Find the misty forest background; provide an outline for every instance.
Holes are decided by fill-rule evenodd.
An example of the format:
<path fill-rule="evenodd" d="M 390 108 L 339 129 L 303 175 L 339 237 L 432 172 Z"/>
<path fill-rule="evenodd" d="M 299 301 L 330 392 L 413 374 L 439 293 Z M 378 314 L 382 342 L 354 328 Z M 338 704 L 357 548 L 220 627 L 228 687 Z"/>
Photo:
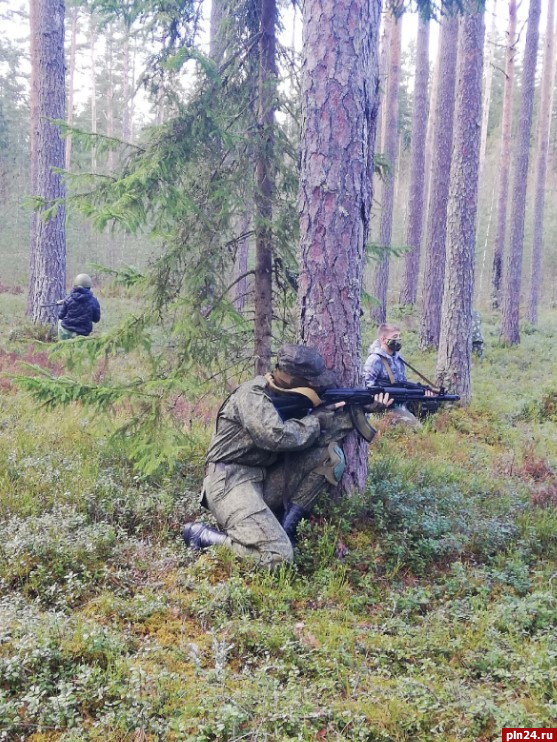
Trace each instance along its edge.
<path fill-rule="evenodd" d="M 367 0 L 307 0 L 300 4 L 270 0 L 144 0 L 77 2 L 33 0 L 28 4 L 0 3 L 0 665 L 0 740 L 40 742 L 218 740 L 386 740 L 392 742 L 489 742 L 500 739 L 502 727 L 554 727 L 557 716 L 557 254 L 557 132 L 554 0 L 403 5 Z M 442 409 L 415 431 L 372 420 L 379 433 L 369 447 L 352 434 L 345 442 L 348 468 L 339 491 L 303 522 L 294 565 L 268 574 L 224 551 L 189 552 L 179 536 L 184 522 L 212 518 L 198 507 L 205 455 L 221 400 L 244 378 L 269 369 L 282 341 L 302 341 L 320 349 L 344 386 L 359 384 L 365 352 L 384 318 L 402 325 L 405 357 L 434 380 L 461 394 L 462 404 Z M 56 302 L 83 270 L 92 274 L 104 315 L 90 337 L 55 343 Z M 472 355 L 472 309 L 480 310 L 486 349 L 483 360 Z"/>

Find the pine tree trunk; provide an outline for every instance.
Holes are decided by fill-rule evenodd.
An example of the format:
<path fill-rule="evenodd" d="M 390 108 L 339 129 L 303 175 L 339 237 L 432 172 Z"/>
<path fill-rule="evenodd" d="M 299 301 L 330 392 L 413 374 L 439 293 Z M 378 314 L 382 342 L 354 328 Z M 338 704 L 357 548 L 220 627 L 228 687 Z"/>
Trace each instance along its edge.
<path fill-rule="evenodd" d="M 420 344 L 422 349 L 437 348 L 439 343 L 445 269 L 445 248 L 447 207 L 449 195 L 450 172 L 448 165 L 451 160 L 453 129 L 458 29 L 458 19 L 454 16 L 443 17 L 441 24 L 438 59 L 439 75 L 434 118 L 433 155 L 426 234 L 426 246 L 420 333 Z"/>
<path fill-rule="evenodd" d="M 129 23 L 124 23 L 124 47 L 123 68 L 122 72 L 123 82 L 122 96 L 123 100 L 122 123 L 122 139 L 125 141 L 131 141 L 131 137 L 130 90 L 130 39 L 129 41 L 130 28 Z"/>
<path fill-rule="evenodd" d="M 68 77 L 67 110 L 67 123 L 69 127 L 73 126 L 74 116 L 74 84 L 78 23 L 79 8 L 76 5 L 70 8 L 70 23 L 71 33 L 70 42 L 69 63 L 67 77 Z M 72 134 L 68 133 L 65 140 L 65 166 L 66 170 L 71 170 L 71 164 Z"/>
<path fill-rule="evenodd" d="M 382 183 L 381 214 L 380 221 L 379 244 L 385 251 L 382 258 L 376 267 L 373 282 L 372 293 L 377 302 L 372 308 L 371 317 L 378 324 L 386 321 L 387 294 L 389 279 L 390 258 L 388 250 L 391 246 L 395 183 L 398 136 L 398 121 L 401 45 L 402 16 L 392 11 L 390 19 L 390 38 L 388 66 L 389 70 L 385 103 L 384 135 L 383 140 L 383 154 L 387 161 L 390 169 Z"/>
<path fill-rule="evenodd" d="M 509 0 L 509 18 L 507 34 L 503 104 L 501 135 L 496 235 L 495 240 L 492 271 L 492 303 L 494 308 L 499 308 L 503 268 L 503 260 L 506 230 L 512 136 L 512 119 L 514 76 L 514 61 L 516 49 L 517 0 Z"/>
<path fill-rule="evenodd" d="M 424 194 L 424 220 L 427 224 L 427 208 L 430 200 L 431 182 L 433 173 L 432 168 L 434 144 L 435 124 L 435 114 L 437 107 L 438 90 L 441 76 L 439 71 L 440 59 L 440 45 L 438 41 L 438 49 L 431 73 L 431 83 L 428 101 L 429 105 L 429 110 L 426 137 L 426 145 L 425 160 L 426 164 Z"/>
<path fill-rule="evenodd" d="M 520 341 L 519 320 L 525 216 L 528 169 L 536 68 L 538 40 L 539 36 L 540 0 L 530 0 L 528 27 L 526 36 L 522 82 L 522 92 L 514 164 L 513 189 L 510 231 L 509 251 L 505 265 L 503 280 L 503 304 L 501 336 L 504 342 L 514 345 Z"/>
<path fill-rule="evenodd" d="M 252 216 L 249 208 L 246 208 L 240 216 L 238 231 L 240 235 L 236 250 L 234 269 L 234 277 L 235 281 L 234 292 L 234 306 L 237 311 L 241 312 L 245 309 L 249 288 L 247 277 L 249 249 L 249 230 Z"/>
<path fill-rule="evenodd" d="M 378 44 L 380 0 L 337 0 L 333 3 L 322 0 L 305 0 L 304 11 L 300 196 L 300 261 L 299 290 L 300 336 L 303 343 L 317 348 L 325 357 L 328 367 L 336 370 L 342 385 L 361 384 L 361 350 L 360 303 L 372 194 L 373 157 L 378 98 Z M 367 445 L 354 433 L 343 443 L 348 465 L 342 484 L 343 493 L 364 489 L 367 471 Z"/>
<path fill-rule="evenodd" d="M 469 403 L 471 396 L 470 365 L 471 355 L 472 305 L 474 278 L 475 245 L 481 123 L 483 55 L 485 26 L 483 9 L 479 12 L 473 10 L 459 19 L 458 81 L 455 106 L 455 126 L 447 225 L 446 281 L 442 309 L 442 318 L 437 365 L 437 382 L 458 393 L 464 406 Z"/>
<path fill-rule="evenodd" d="M 534 225 L 529 299 L 528 300 L 526 318 L 532 325 L 536 325 L 538 320 L 538 309 L 540 293 L 545 195 L 550 129 L 555 78 L 554 29 L 554 12 L 555 0 L 548 0 L 547 23 L 542 79 L 540 106 L 538 124 L 534 208 Z"/>
<path fill-rule="evenodd" d="M 420 15 L 418 29 L 414 94 L 414 103 L 412 117 L 411 145 L 412 151 L 408 207 L 407 244 L 410 250 L 405 254 L 403 281 L 399 302 L 404 305 L 412 305 L 416 304 L 420 259 L 421 242 L 423 223 L 425 176 L 425 156 L 428 108 L 429 48 L 429 19 L 423 19 Z"/>
<path fill-rule="evenodd" d="M 37 17 L 39 11 L 38 2 L 30 2 L 29 10 L 30 30 L 30 50 L 31 66 L 30 89 L 30 134 L 29 138 L 30 144 L 30 194 L 38 194 L 38 184 L 37 179 L 38 165 L 37 150 L 40 118 L 38 80 L 39 82 L 39 48 L 38 39 L 39 21 Z M 31 288 L 35 286 L 36 276 L 36 244 L 38 229 L 39 215 L 36 210 L 31 210 L 30 223 L 29 277 L 26 310 L 27 316 L 33 317 L 34 307 L 34 292 Z"/>
<path fill-rule="evenodd" d="M 55 323 L 57 314 L 54 302 L 64 296 L 66 265 L 65 213 L 64 202 L 59 203 L 54 215 L 47 219 L 40 218 L 45 210 L 53 207 L 57 200 L 65 198 L 65 188 L 60 175 L 55 170 L 64 168 L 64 144 L 58 128 L 52 124 L 52 120 L 65 120 L 64 8 L 63 0 L 31 0 L 30 8 L 32 65 L 31 78 L 32 103 L 31 136 L 31 187 L 33 196 L 41 199 L 42 205 L 32 220 L 30 238 L 30 279 L 28 301 L 28 313 L 35 323 Z"/>
<path fill-rule="evenodd" d="M 382 30 L 379 51 L 379 72 L 378 103 L 376 119 L 376 132 L 374 148 L 374 160 L 381 164 L 384 162 L 383 141 L 385 126 L 385 100 L 387 89 L 389 48 L 390 44 L 390 21 L 391 15 L 390 10 L 383 9 L 381 26 Z M 375 264 L 371 261 L 366 261 L 364 272 L 364 283 L 365 289 L 369 294 L 372 289 L 375 272 Z M 373 215 L 370 222 L 370 232 L 369 236 L 370 242 L 378 243 L 379 239 L 379 220 Z M 374 202 L 371 209 L 378 207 L 378 195 L 381 189 L 379 184 L 374 192 Z"/>
<path fill-rule="evenodd" d="M 481 181 L 486 154 L 488 126 L 491 103 L 491 94 L 493 74 L 493 66 L 492 62 L 496 40 L 496 0 L 494 0 L 493 9 L 491 14 L 492 18 L 492 24 L 486 40 L 486 46 L 484 54 L 484 89 L 483 100 L 482 121 L 480 143 L 480 183 Z"/>
<path fill-rule="evenodd" d="M 115 134 L 114 127 L 114 69 L 113 50 L 114 40 L 113 25 L 109 24 L 106 29 L 105 39 L 106 63 L 106 73 L 108 76 L 108 87 L 106 99 L 106 130 L 107 136 L 113 138 Z M 107 165 L 109 173 L 113 173 L 114 167 L 114 151 L 111 147 L 107 154 Z M 111 250 L 110 260 L 109 265 L 114 266 L 115 264 L 114 256 Z"/>
<path fill-rule="evenodd" d="M 388 70 L 390 42 L 390 34 L 392 26 L 392 13 L 388 10 L 384 10 L 383 27 L 383 31 L 381 39 L 379 63 L 379 100 L 377 118 L 377 128 L 375 144 L 375 151 L 379 154 L 383 154 L 386 109 L 385 102 L 387 91 L 389 74 Z"/>
<path fill-rule="evenodd" d="M 276 41 L 275 32 L 277 11 L 275 0 L 262 0 L 261 6 L 259 53 L 259 68 L 256 154 L 255 189 L 254 201 L 255 209 L 255 353 L 255 372 L 261 374 L 270 370 L 272 347 L 272 272 L 273 258 L 272 205 L 275 175 L 274 170 L 274 130 L 276 91 Z"/>
<path fill-rule="evenodd" d="M 90 20 L 90 35 L 89 39 L 90 47 L 91 71 L 91 107 L 90 111 L 91 119 L 91 132 L 96 135 L 97 129 L 96 82 L 96 51 L 95 47 L 97 38 L 95 17 L 91 13 Z M 91 169 L 94 174 L 97 169 L 97 161 L 96 146 L 94 142 L 91 151 Z"/>
<path fill-rule="evenodd" d="M 229 19 L 228 9 L 225 0 L 212 0 L 211 5 L 210 28 L 210 55 L 219 68 L 223 62 L 225 51 L 227 46 L 226 35 L 226 28 L 224 21 Z"/>

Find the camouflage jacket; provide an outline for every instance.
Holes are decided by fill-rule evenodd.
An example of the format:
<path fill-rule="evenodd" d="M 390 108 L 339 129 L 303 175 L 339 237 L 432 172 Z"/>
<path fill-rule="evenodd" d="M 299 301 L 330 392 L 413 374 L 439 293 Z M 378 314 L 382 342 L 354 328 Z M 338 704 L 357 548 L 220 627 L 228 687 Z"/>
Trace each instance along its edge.
<path fill-rule="evenodd" d="M 383 358 L 386 359 L 393 376 L 394 382 L 402 382 L 407 380 L 405 366 L 402 358 L 397 351 L 390 355 L 382 349 L 378 339 L 370 346 L 368 351 L 369 355 L 364 366 L 364 380 L 366 387 L 386 385 L 390 385 L 391 381 L 384 365 Z"/>
<path fill-rule="evenodd" d="M 228 398 L 222 406 L 217 416 L 216 431 L 209 448 L 206 459 L 207 463 L 235 463 L 252 467 L 267 467 L 274 463 L 281 452 L 302 450 L 310 447 L 317 442 L 320 436 L 320 422 L 315 416 L 308 415 L 299 419 L 282 420 L 271 400 L 265 393 L 267 382 L 264 376 L 259 376 L 242 384 Z"/>
<path fill-rule="evenodd" d="M 471 324 L 472 342 L 475 343 L 483 343 L 484 341 L 481 325 L 481 317 L 480 313 L 476 309 L 472 313 L 472 326 Z"/>

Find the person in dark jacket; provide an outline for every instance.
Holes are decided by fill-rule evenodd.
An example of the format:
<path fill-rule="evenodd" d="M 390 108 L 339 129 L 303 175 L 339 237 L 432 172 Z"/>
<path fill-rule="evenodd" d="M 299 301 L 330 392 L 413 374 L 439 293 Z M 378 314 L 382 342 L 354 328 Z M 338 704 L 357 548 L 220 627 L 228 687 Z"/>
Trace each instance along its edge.
<path fill-rule="evenodd" d="M 91 291 L 92 281 L 88 274 L 79 274 L 75 279 L 71 293 L 60 302 L 58 328 L 58 336 L 60 340 L 66 340 L 78 336 L 87 336 L 91 334 L 93 327 L 93 323 L 99 322 L 101 315 L 100 304 Z"/>

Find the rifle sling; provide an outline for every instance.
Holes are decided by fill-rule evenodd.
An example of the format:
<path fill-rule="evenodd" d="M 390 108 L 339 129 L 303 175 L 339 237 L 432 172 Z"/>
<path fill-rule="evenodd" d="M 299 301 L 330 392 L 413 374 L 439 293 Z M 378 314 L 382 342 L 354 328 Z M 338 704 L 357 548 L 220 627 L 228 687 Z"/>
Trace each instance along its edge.
<path fill-rule="evenodd" d="M 391 385 L 392 385 L 396 384 L 395 379 L 389 364 L 387 360 L 384 356 L 378 356 L 380 357 L 383 364 L 386 372 L 390 381 Z"/>
<path fill-rule="evenodd" d="M 427 385 L 435 392 L 440 392 L 439 388 L 434 385 L 429 379 L 422 374 L 414 367 L 408 362 L 401 358 L 401 360 L 405 366 L 409 368 L 421 379 L 426 382 Z"/>
<path fill-rule="evenodd" d="M 409 363 L 403 359 L 404 358 L 399 357 L 402 362 L 404 366 L 409 368 L 423 381 L 435 392 L 441 391 L 426 377 L 422 374 L 414 367 Z M 384 356 L 380 356 L 382 362 L 384 366 L 386 372 L 392 385 L 396 384 L 392 371 L 389 364 L 387 360 Z"/>

